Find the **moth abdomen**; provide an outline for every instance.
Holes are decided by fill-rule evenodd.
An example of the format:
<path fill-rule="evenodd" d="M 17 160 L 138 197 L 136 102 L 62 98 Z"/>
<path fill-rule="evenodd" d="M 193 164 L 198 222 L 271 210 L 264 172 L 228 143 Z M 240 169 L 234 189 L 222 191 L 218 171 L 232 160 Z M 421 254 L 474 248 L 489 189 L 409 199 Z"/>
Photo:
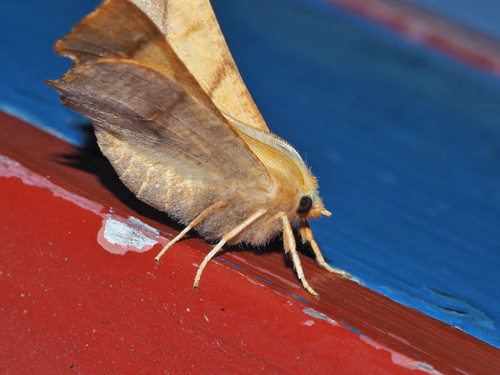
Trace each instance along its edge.
<path fill-rule="evenodd" d="M 96 134 L 99 145 L 103 153 L 109 160 L 120 178 L 129 189 L 141 200 L 161 211 L 168 213 L 183 222 L 188 222 L 191 218 L 189 212 L 195 210 L 189 210 L 189 203 L 196 204 L 195 200 L 200 190 L 194 183 L 185 179 L 182 174 L 169 166 L 152 163 L 135 148 L 104 130 L 97 130 Z M 187 206 L 188 211 L 180 211 L 183 206 Z"/>

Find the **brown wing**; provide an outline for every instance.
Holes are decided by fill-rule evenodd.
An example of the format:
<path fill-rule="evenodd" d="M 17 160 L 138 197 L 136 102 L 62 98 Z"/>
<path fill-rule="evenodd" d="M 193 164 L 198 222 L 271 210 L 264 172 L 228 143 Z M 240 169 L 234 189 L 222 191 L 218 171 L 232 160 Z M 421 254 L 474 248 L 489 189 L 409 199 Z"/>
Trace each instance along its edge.
<path fill-rule="evenodd" d="M 240 75 L 223 36 L 211 6 L 209 0 L 131 0 L 149 16 L 164 35 L 173 49 L 221 112 L 245 124 L 267 131 L 269 131 L 261 115 L 249 93 Z"/>
<path fill-rule="evenodd" d="M 258 185 L 266 182 L 269 177 L 265 168 L 225 119 L 167 43 L 158 29 L 139 8 L 125 0 L 106 0 L 95 12 L 84 19 L 70 33 L 56 44 L 56 51 L 60 54 L 72 57 L 75 61 L 73 68 L 59 81 L 48 82 L 61 93 L 62 102 L 70 108 L 92 119 L 95 124 L 146 153 L 155 162 L 183 163 L 191 173 L 223 178 L 229 173 L 243 184 Z"/>

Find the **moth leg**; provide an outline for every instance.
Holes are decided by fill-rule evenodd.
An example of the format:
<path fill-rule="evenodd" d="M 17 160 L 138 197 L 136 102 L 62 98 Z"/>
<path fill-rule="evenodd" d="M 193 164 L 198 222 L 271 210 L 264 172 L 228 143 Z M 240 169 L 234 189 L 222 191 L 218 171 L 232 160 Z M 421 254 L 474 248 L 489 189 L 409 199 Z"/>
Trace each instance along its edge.
<path fill-rule="evenodd" d="M 221 241 L 216 245 L 204 259 L 197 272 L 195 278 L 193 287 L 197 288 L 203 271 L 206 266 L 211 259 L 217 255 L 217 254 L 225 244 L 240 233 L 251 224 L 265 214 L 268 210 L 261 209 L 222 237 Z"/>
<path fill-rule="evenodd" d="M 286 214 L 283 212 L 278 214 L 281 218 L 283 225 L 283 239 L 285 251 L 291 258 L 296 272 L 298 277 L 302 284 L 305 289 L 317 299 L 319 299 L 319 295 L 312 289 L 308 283 L 305 277 L 298 254 L 296 250 L 296 244 L 295 239 L 290 222 Z"/>
<path fill-rule="evenodd" d="M 155 258 L 155 261 L 158 263 L 161 258 L 169 248 L 173 246 L 177 242 L 192 229 L 196 227 L 199 223 L 212 213 L 217 210 L 225 207 L 228 204 L 225 202 L 218 202 L 213 204 L 203 211 L 192 221 L 174 238 L 167 244 Z"/>
<path fill-rule="evenodd" d="M 331 267 L 325 260 L 316 242 L 313 237 L 312 231 L 307 221 L 305 220 L 301 220 L 299 225 L 299 229 L 300 233 L 303 243 L 309 242 L 314 253 L 316 262 L 318 266 L 330 272 L 334 273 L 339 274 L 345 277 L 349 277 L 350 274 L 342 270 L 335 268 Z"/>

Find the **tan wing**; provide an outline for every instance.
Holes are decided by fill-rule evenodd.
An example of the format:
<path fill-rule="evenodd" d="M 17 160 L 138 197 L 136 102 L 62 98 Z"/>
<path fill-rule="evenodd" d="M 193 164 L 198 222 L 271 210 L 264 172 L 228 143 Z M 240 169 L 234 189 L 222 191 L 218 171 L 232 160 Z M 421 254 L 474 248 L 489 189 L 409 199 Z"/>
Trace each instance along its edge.
<path fill-rule="evenodd" d="M 249 93 L 240 75 L 223 36 L 211 6 L 209 0 L 131 0 L 149 16 L 164 35 L 173 49 L 221 112 L 243 123 L 265 131 L 269 130 Z"/>
<path fill-rule="evenodd" d="M 128 0 L 106 0 L 95 12 L 84 19 L 65 37 L 56 43 L 56 51 L 60 54 L 72 57 L 75 61 L 73 68 L 59 81 L 48 82 L 61 93 L 63 103 L 72 109 L 92 119 L 94 124 L 147 152 L 154 162 L 183 163 L 191 173 L 223 178 L 229 175 L 242 184 L 261 185 L 268 181 L 268 174 L 265 168 L 215 106 L 165 40 L 160 32 L 144 13 Z"/>

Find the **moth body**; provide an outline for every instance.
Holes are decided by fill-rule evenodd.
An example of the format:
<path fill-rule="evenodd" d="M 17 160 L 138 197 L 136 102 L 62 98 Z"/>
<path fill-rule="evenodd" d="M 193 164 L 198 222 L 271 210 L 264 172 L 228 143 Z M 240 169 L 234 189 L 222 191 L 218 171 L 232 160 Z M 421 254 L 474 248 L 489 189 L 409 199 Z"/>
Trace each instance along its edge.
<path fill-rule="evenodd" d="M 307 220 L 330 214 L 323 206 L 315 179 L 297 152 L 286 142 L 270 132 L 246 89 L 222 36 L 208 0 L 105 0 L 95 11 L 75 26 L 68 35 L 56 42 L 55 51 L 74 60 L 73 66 L 60 80 L 46 82 L 59 91 L 62 103 L 92 120 L 101 151 L 108 158 L 122 181 L 140 199 L 185 225 L 185 229 L 165 247 L 155 259 L 159 260 L 166 250 L 194 227 L 204 239 L 219 241 L 203 261 L 196 275 L 194 286 L 198 285 L 204 266 L 227 244 L 245 243 L 260 246 L 282 233 L 285 252 L 292 260 L 298 276 L 305 289 L 317 296 L 305 279 L 297 252 L 292 225 L 298 226 L 301 240 L 310 244 L 319 266 L 329 271 L 347 275 L 344 271 L 334 269 L 326 263 L 313 237 Z"/>
<path fill-rule="evenodd" d="M 298 222 L 295 205 L 298 194 L 287 181 L 287 177 L 277 170 L 270 174 L 272 181 L 267 189 L 247 187 L 221 180 L 217 181 L 209 176 L 189 176 L 189 170 L 174 163 L 164 164 L 153 164 L 146 153 L 115 137 L 108 132 L 97 128 L 96 134 L 100 148 L 126 186 L 140 199 L 159 210 L 167 213 L 182 224 L 187 225 L 199 215 L 201 207 L 206 208 L 217 202 L 226 202 L 226 206 L 201 222 L 197 227 L 197 231 L 207 240 L 217 240 L 234 228 L 235 224 L 243 221 L 261 208 L 266 207 L 266 212 L 260 219 L 249 226 L 247 230 L 229 241 L 230 244 L 245 243 L 256 246 L 265 245 L 282 231 L 282 224 L 274 217 L 280 212 L 288 212 L 294 224 Z"/>

